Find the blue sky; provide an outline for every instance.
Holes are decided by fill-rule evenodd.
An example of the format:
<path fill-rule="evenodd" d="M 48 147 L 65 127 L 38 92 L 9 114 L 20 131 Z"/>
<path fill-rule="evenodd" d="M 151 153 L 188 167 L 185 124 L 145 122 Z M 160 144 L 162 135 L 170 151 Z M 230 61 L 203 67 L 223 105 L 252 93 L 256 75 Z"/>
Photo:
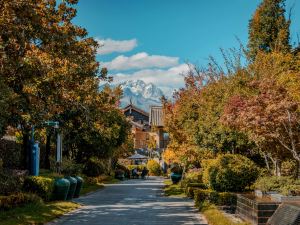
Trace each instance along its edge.
<path fill-rule="evenodd" d="M 152 82 L 168 93 L 174 88 L 183 87 L 183 79 L 179 74 L 187 69 L 185 63 L 187 61 L 205 66 L 209 55 L 213 56 L 221 63 L 222 59 L 219 49 L 224 48 L 238 47 L 237 37 L 246 45 L 248 34 L 248 22 L 256 8 L 261 1 L 257 0 L 80 0 L 78 6 L 78 15 L 74 22 L 86 28 L 91 36 L 97 39 L 104 46 L 99 51 L 98 60 L 107 67 L 117 82 L 129 79 L 141 79 L 147 82 Z M 300 36 L 300 0 L 286 0 L 287 9 L 294 5 L 291 30 L 293 44 L 297 39 L 297 32 Z"/>

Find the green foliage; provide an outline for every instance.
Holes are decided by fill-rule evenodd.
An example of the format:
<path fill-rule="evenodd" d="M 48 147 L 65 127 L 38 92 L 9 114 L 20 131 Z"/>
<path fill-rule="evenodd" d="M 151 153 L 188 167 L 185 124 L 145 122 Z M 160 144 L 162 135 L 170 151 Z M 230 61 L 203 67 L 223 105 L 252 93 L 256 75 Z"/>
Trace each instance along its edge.
<path fill-rule="evenodd" d="M 279 51 L 288 52 L 290 48 L 289 39 L 289 31 L 290 21 L 285 18 L 285 0 L 264 0 L 259 6 L 256 10 L 249 24 L 249 41 L 248 45 L 250 58 L 254 59 L 258 51 L 263 51 L 268 52 L 276 50 Z"/>
<path fill-rule="evenodd" d="M 195 204 L 196 206 L 200 206 L 202 204 L 206 201 L 213 204 L 220 206 L 235 206 L 237 203 L 237 195 L 233 193 L 223 192 L 219 192 L 221 193 L 211 190 L 207 190 L 197 189 L 195 190 L 194 191 L 194 196 Z"/>
<path fill-rule="evenodd" d="M 0 138 L 1 138 L 5 131 L 7 124 L 8 121 L 7 121 L 9 114 L 8 109 L 9 103 L 11 96 L 11 91 L 5 83 L 1 75 L 0 78 L 0 109 L 1 107 L 0 114 Z"/>
<path fill-rule="evenodd" d="M 75 163 L 73 160 L 69 160 L 64 158 L 63 160 L 62 167 L 62 173 L 67 176 L 76 176 L 82 173 L 83 167 L 83 165 Z"/>
<path fill-rule="evenodd" d="M 32 203 L 39 204 L 37 203 L 42 203 L 42 199 L 36 195 L 34 194 L 20 193 L 16 193 L 11 195 L 5 196 L 0 196 L 0 211 L 3 210 L 8 210 L 17 207 Z"/>
<path fill-rule="evenodd" d="M 281 165 L 281 172 L 283 176 L 294 176 L 296 175 L 297 167 L 297 162 L 296 164 L 295 160 L 285 160 L 287 161 L 283 161 Z"/>
<path fill-rule="evenodd" d="M 181 174 L 182 174 L 183 170 L 181 166 L 177 163 L 173 163 L 170 168 L 170 170 L 172 173 Z"/>
<path fill-rule="evenodd" d="M 109 169 L 104 161 L 97 158 L 95 157 L 93 157 L 91 158 L 85 162 L 84 166 L 83 171 L 84 174 L 90 177 L 97 177 L 108 172 L 108 168 Z"/>
<path fill-rule="evenodd" d="M 54 179 L 42 177 L 40 176 L 28 176 L 24 181 L 23 190 L 27 192 L 36 194 L 44 200 L 46 201 L 50 201 L 52 197 L 52 195 L 54 188 Z"/>
<path fill-rule="evenodd" d="M 212 160 L 208 160 L 204 166 L 204 172 L 203 179 L 204 183 L 214 190 L 219 191 L 230 191 L 237 192 L 244 191 L 246 187 L 248 187 L 255 182 L 258 176 L 259 170 L 257 166 L 249 159 L 241 155 L 227 154 L 223 155 L 219 155 L 216 159 Z"/>
<path fill-rule="evenodd" d="M 254 185 L 255 188 L 260 190 L 263 192 L 276 191 L 284 195 L 299 195 L 300 193 L 300 180 L 298 179 L 294 179 L 290 177 L 286 177 L 282 176 L 283 177 L 271 176 L 265 176 L 267 177 L 262 177 L 257 180 Z"/>
<path fill-rule="evenodd" d="M 189 183 L 197 183 L 202 182 L 202 178 L 203 174 L 201 170 L 200 169 L 196 170 L 195 169 L 193 170 L 188 171 L 185 175 L 184 180 Z"/>
<path fill-rule="evenodd" d="M 13 193 L 20 192 L 22 188 L 22 181 L 20 178 L 20 177 L 15 176 L 10 173 L 5 172 L 0 170 L 0 195 L 8 195 Z"/>
<path fill-rule="evenodd" d="M 127 167 L 129 171 L 130 169 L 130 171 L 134 169 L 135 167 L 138 171 L 142 171 L 144 167 L 147 167 L 147 165 L 128 165 L 125 167 Z"/>
<path fill-rule="evenodd" d="M 0 157 L 2 160 L 3 164 L 3 168 L 16 169 L 20 168 L 21 154 L 21 145 L 16 143 L 15 141 L 11 140 L 4 139 L 0 139 Z"/>
<path fill-rule="evenodd" d="M 170 180 L 165 180 L 167 181 L 164 181 L 165 186 L 164 189 L 164 195 L 167 196 L 178 196 L 183 197 L 184 195 L 184 189 L 179 186 L 181 185 L 177 184 L 173 184 Z"/>
<path fill-rule="evenodd" d="M 0 212 L 0 224 L 3 225 L 32 224 L 30 225 L 42 224 L 46 224 L 51 221 L 79 207 L 80 205 L 73 202 L 63 201 L 61 202 L 52 202 L 44 204 L 43 203 L 39 204 L 35 203 L 25 205 L 21 207 L 15 207 L 7 211 Z"/>
<path fill-rule="evenodd" d="M 152 159 L 147 162 L 147 167 L 149 171 L 150 175 L 158 176 L 161 175 L 162 171 L 160 166 L 158 162 L 156 160 L 152 160 Z"/>
<path fill-rule="evenodd" d="M 194 191 L 200 189 L 207 189 L 207 186 L 205 184 L 201 183 L 190 183 L 186 185 L 185 188 L 185 195 L 186 193 L 187 197 L 194 198 Z"/>

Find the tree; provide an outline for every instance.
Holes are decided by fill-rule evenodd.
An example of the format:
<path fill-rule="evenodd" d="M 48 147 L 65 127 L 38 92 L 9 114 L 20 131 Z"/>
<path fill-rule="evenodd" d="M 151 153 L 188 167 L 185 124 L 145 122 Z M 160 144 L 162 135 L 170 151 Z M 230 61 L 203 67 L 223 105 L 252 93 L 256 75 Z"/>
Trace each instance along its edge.
<path fill-rule="evenodd" d="M 278 51 L 287 53 L 290 49 L 289 39 L 290 37 L 289 26 L 290 28 L 290 20 L 285 18 L 285 0 L 264 0 L 258 7 L 249 23 L 249 41 L 248 43 L 249 55 L 252 60 L 254 60 L 258 52 L 261 51 L 265 52 Z"/>
<path fill-rule="evenodd" d="M 275 175 L 280 175 L 280 164 L 283 159 L 287 157 L 292 157 L 299 162 L 300 146 L 300 141 L 299 137 L 300 133 L 299 126 L 300 117 L 299 110 L 299 103 L 294 95 L 292 95 L 294 89 L 289 90 L 290 86 L 285 84 L 293 82 L 296 87 L 295 81 L 300 86 L 300 82 L 291 75 L 299 73 L 298 67 L 294 65 L 295 61 L 291 57 L 291 55 L 287 55 L 275 53 L 269 54 L 259 54 L 253 65 L 250 68 L 255 76 L 249 84 L 254 91 L 246 96 L 233 96 L 229 101 L 224 109 L 223 122 L 228 125 L 238 129 L 243 132 L 247 133 L 260 149 L 265 157 L 270 158 L 274 165 Z"/>
<path fill-rule="evenodd" d="M 192 159 L 200 160 L 202 155 L 207 155 L 207 150 L 214 154 L 228 152 L 247 154 L 249 148 L 254 144 L 242 133 L 223 125 L 220 121 L 224 106 L 229 98 L 236 93 L 248 92 L 244 89 L 246 81 L 251 77 L 241 67 L 231 71 L 236 74 L 229 74 L 226 78 L 221 70 L 219 70 L 211 63 L 207 69 L 203 70 L 199 70 L 195 67 L 191 67 L 191 71 L 185 76 L 186 87 L 177 92 L 175 96 L 175 102 L 164 102 L 165 118 L 165 125 L 167 130 L 170 134 L 171 141 L 167 156 L 172 156 L 177 155 L 179 160 L 184 164 Z"/>
<path fill-rule="evenodd" d="M 87 36 L 87 30 L 72 23 L 72 19 L 76 16 L 76 10 L 74 6 L 78 0 L 66 0 L 58 3 L 54 0 L 30 0 L 26 1 L 16 0 L 2 0 L 0 4 L 1 13 L 0 18 L 0 49 L 1 53 L 0 64 L 0 74 L 4 82 L 13 92 L 14 100 L 9 105 L 10 118 L 9 125 L 16 127 L 20 127 L 23 139 L 23 166 L 28 168 L 30 128 L 34 125 L 39 133 L 47 120 L 60 121 L 60 128 L 64 135 L 65 146 L 64 154 L 71 157 L 80 156 L 79 152 L 86 157 L 90 155 L 104 156 L 111 155 L 114 149 L 122 145 L 127 135 L 128 123 L 117 106 L 121 94 L 120 90 L 109 90 L 99 91 L 99 81 L 107 79 L 107 70 L 103 70 L 99 73 L 99 64 L 96 60 L 97 42 Z M 50 143 L 53 133 L 48 129 L 46 141 L 46 160 L 49 167 Z"/>
<path fill-rule="evenodd" d="M 154 136 L 150 136 L 147 144 L 147 147 L 150 152 L 150 157 L 151 159 L 153 155 L 152 153 L 155 149 L 156 151 L 157 145 L 157 144 Z"/>
<path fill-rule="evenodd" d="M 9 102 L 12 100 L 11 92 L 9 89 L 4 83 L 0 77 L 0 115 L 0 138 L 4 133 L 6 129 L 8 120 L 8 117 L 9 113 L 7 109 L 8 109 Z"/>

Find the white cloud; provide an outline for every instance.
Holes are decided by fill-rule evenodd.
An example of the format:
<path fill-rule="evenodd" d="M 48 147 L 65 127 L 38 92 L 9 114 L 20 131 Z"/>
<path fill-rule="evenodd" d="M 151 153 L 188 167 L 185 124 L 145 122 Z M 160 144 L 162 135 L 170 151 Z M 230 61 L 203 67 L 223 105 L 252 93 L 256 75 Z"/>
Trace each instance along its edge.
<path fill-rule="evenodd" d="M 121 40 L 103 39 L 96 39 L 100 46 L 97 51 L 98 54 L 101 55 L 109 54 L 115 52 L 123 53 L 126 52 L 133 50 L 136 46 L 137 48 L 137 41 L 136 39 L 126 40 Z"/>
<path fill-rule="evenodd" d="M 147 83 L 152 83 L 156 85 L 164 91 L 167 96 L 171 95 L 173 90 L 176 89 L 180 88 L 184 86 L 184 77 L 180 74 L 187 72 L 189 69 L 188 65 L 184 64 L 181 64 L 174 67 L 172 67 L 168 69 L 147 69 L 141 70 L 131 73 L 122 73 L 110 74 L 112 75 L 114 79 L 114 83 L 118 83 L 123 82 L 129 80 L 142 80 Z"/>
<path fill-rule="evenodd" d="M 178 65 L 179 58 L 177 57 L 173 57 L 158 55 L 149 55 L 145 52 L 141 52 L 136 54 L 129 57 L 122 55 L 119 56 L 114 59 L 110 62 L 104 62 L 102 65 L 110 70 L 124 70 L 135 69 L 156 68 L 165 68 L 174 66 Z"/>

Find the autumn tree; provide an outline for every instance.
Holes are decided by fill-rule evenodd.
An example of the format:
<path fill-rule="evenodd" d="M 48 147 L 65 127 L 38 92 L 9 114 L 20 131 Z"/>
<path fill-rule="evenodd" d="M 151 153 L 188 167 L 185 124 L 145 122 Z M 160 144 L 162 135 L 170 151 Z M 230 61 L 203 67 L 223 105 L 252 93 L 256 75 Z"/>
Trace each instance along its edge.
<path fill-rule="evenodd" d="M 287 53 L 290 49 L 289 39 L 290 37 L 290 33 L 289 29 L 290 25 L 290 20 L 286 19 L 285 0 L 264 0 L 258 7 L 249 23 L 249 43 L 248 41 L 249 56 L 253 61 L 259 51 L 268 52 L 274 51 L 274 50 Z"/>
<path fill-rule="evenodd" d="M 99 64 L 96 60 L 97 42 L 87 36 L 87 30 L 72 23 L 72 19 L 76 16 L 76 10 L 74 6 L 78 0 L 68 0 L 58 3 L 54 0 L 31 0 L 27 1 L 13 0 L 5 0 L 0 2 L 0 46 L 1 50 L 0 67 L 0 74 L 5 84 L 13 91 L 14 101 L 10 102 L 9 107 L 10 116 L 9 125 L 21 128 L 23 139 L 23 165 L 28 167 L 29 135 L 31 127 L 35 125 L 37 131 L 43 130 L 44 122 L 48 120 L 59 121 L 61 129 L 66 135 L 66 152 L 66 156 L 72 153 L 70 146 L 72 144 L 77 151 L 90 147 L 97 150 L 94 154 L 103 155 L 110 154 L 112 148 L 120 146 L 124 140 L 127 133 L 127 123 L 121 113 L 117 108 L 117 103 L 121 91 L 108 91 L 98 92 L 99 81 L 107 78 L 107 71 L 98 72 Z M 47 132 L 47 147 L 46 156 L 49 165 L 50 143 L 53 133 L 50 128 Z M 79 135 L 77 139 L 68 136 L 72 131 Z M 86 151 L 81 154 L 89 155 Z"/>
<path fill-rule="evenodd" d="M 241 131 L 247 133 L 260 149 L 266 160 L 267 167 L 269 167 L 267 157 L 273 162 L 276 175 L 280 175 L 280 164 L 285 158 L 292 157 L 299 162 L 299 149 L 300 145 L 299 134 L 299 103 L 292 93 L 287 84 L 297 82 L 292 75 L 299 73 L 294 65 L 296 62 L 291 55 L 287 55 L 278 53 L 259 53 L 256 60 L 249 68 L 253 76 L 253 80 L 247 84 L 253 90 L 251 94 L 245 96 L 237 95 L 232 97 L 225 108 L 222 120 L 228 125 L 237 128 Z"/>

